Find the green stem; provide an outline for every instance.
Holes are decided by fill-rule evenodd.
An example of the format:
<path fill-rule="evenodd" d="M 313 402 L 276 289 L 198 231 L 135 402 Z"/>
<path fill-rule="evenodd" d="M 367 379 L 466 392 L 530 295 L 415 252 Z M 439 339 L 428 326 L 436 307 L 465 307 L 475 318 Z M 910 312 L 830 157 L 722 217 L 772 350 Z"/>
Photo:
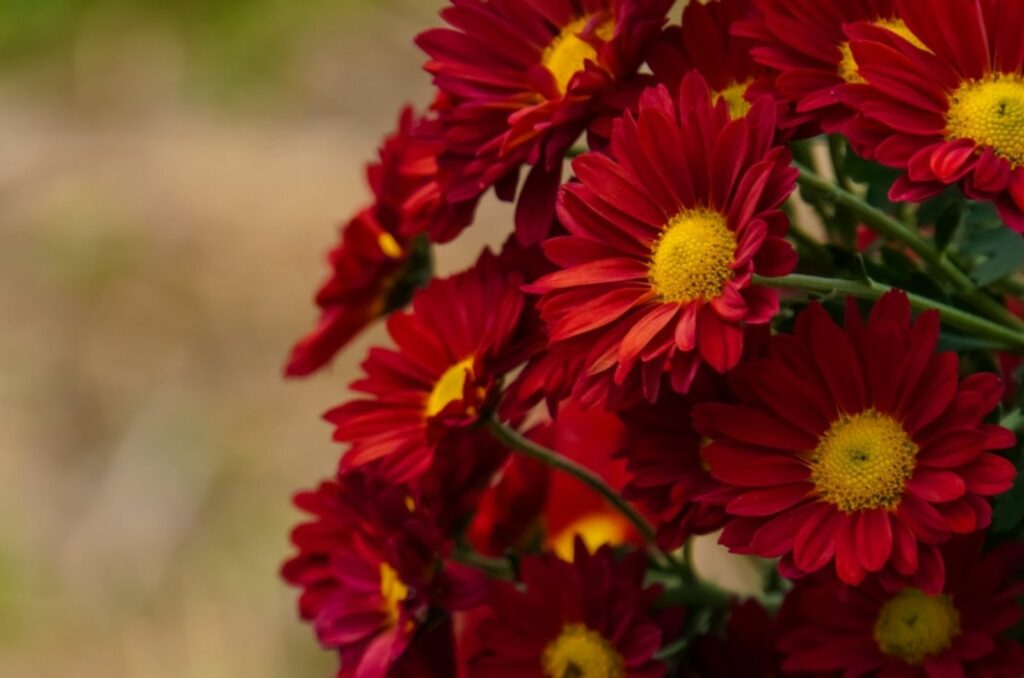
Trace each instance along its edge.
<path fill-rule="evenodd" d="M 457 546 L 452 553 L 452 560 L 470 566 L 482 571 L 492 578 L 510 580 L 516 579 L 513 564 L 506 558 L 495 558 L 483 555 L 467 547 Z"/>
<path fill-rule="evenodd" d="M 919 311 L 937 310 L 946 324 L 969 332 L 974 336 L 983 336 L 1011 349 L 1024 350 L 1024 333 L 995 323 L 957 308 L 912 293 L 908 293 L 911 306 Z M 873 281 L 867 282 L 795 274 L 787 276 L 772 278 L 755 275 L 753 282 L 767 287 L 796 289 L 819 294 L 841 293 L 859 298 L 872 300 L 877 299 L 893 288 Z"/>
<path fill-rule="evenodd" d="M 598 475 L 589 469 L 547 448 L 533 442 L 512 428 L 492 417 L 485 420 L 485 425 L 493 437 L 508 448 L 536 459 L 551 467 L 562 471 L 576 478 L 591 488 L 601 496 L 630 522 L 647 543 L 649 552 L 661 566 L 672 566 L 688 576 L 693 576 L 687 567 L 668 556 L 655 545 L 655 531 L 642 515 Z"/>
<path fill-rule="evenodd" d="M 903 223 L 869 204 L 856 195 L 845 190 L 807 167 L 797 163 L 796 167 L 800 171 L 799 184 L 822 194 L 837 205 L 848 209 L 875 230 L 892 239 L 899 240 L 905 244 L 928 264 L 943 274 L 967 302 L 991 319 L 1013 328 L 1024 329 L 1024 321 L 1014 315 L 1000 303 L 976 289 L 972 280 L 948 258 L 937 250 L 917 232 L 909 228 Z"/>

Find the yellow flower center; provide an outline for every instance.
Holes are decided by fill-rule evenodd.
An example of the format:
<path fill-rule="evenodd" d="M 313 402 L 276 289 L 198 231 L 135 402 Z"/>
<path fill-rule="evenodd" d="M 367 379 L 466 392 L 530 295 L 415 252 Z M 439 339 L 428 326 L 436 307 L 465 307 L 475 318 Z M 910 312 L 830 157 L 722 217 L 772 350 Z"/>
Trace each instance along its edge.
<path fill-rule="evenodd" d="M 717 103 L 721 98 L 726 101 L 731 118 L 735 120 L 744 117 L 749 112 L 751 105 L 749 101 L 744 97 L 747 89 L 751 83 L 753 79 L 748 79 L 743 82 L 734 82 L 722 90 L 714 94 L 714 102 Z"/>
<path fill-rule="evenodd" d="M 842 57 L 838 67 L 839 74 L 847 83 L 856 84 L 867 82 L 860 76 L 858 66 L 852 52 L 849 42 L 845 42 L 840 45 Z M 883 19 L 875 21 L 873 25 L 885 28 L 903 38 L 919 49 L 931 51 L 917 37 L 901 19 Z"/>
<path fill-rule="evenodd" d="M 551 678 L 621 678 L 625 676 L 625 663 L 623 658 L 611 644 L 601 635 L 582 624 L 565 624 L 560 635 L 546 647 L 541 660 L 545 675 Z"/>
<path fill-rule="evenodd" d="M 624 520 L 617 515 L 606 512 L 585 515 L 560 531 L 552 540 L 552 550 L 563 560 L 572 561 L 574 554 L 574 539 L 577 534 L 581 537 L 588 550 L 592 552 L 604 544 L 618 545 L 624 543 L 628 534 L 628 527 Z"/>
<path fill-rule="evenodd" d="M 670 221 L 653 245 L 649 276 L 653 288 L 665 303 L 685 303 L 698 300 L 708 301 L 719 296 L 724 286 L 733 276 L 732 266 L 737 245 L 734 233 L 729 229 L 725 217 L 721 214 L 705 207 L 683 211 Z"/>
<path fill-rule="evenodd" d="M 911 476 L 915 467 L 918 447 L 897 420 L 870 409 L 852 416 L 842 415 L 821 438 L 812 454 L 811 479 L 821 497 L 844 512 L 853 512 L 878 508 L 895 509 L 899 504 L 907 481 Z"/>
<path fill-rule="evenodd" d="M 384 603 L 388 626 L 394 626 L 398 622 L 400 615 L 401 603 L 407 598 L 409 591 L 407 586 L 402 582 L 397 573 L 389 564 L 382 562 L 379 568 L 380 592 Z"/>
<path fill-rule="evenodd" d="M 952 139 L 968 139 L 981 146 L 990 147 L 998 155 L 1008 160 L 1015 168 L 1024 164 L 1024 76 L 1018 74 L 994 73 L 983 79 L 964 82 L 951 97 L 947 120 L 947 138 Z"/>
<path fill-rule="evenodd" d="M 378 235 L 378 244 L 382 252 L 388 257 L 394 259 L 399 259 L 402 255 L 402 249 L 398 242 L 391 234 L 385 232 Z"/>
<path fill-rule="evenodd" d="M 583 69 L 586 61 L 597 61 L 597 50 L 589 43 L 577 36 L 584 30 L 591 19 L 587 17 L 582 17 L 567 25 L 542 54 L 542 63 L 553 75 L 558 85 L 559 90 L 563 95 L 567 91 L 570 82 L 575 74 Z M 596 36 L 601 40 L 607 42 L 614 36 L 615 24 L 613 20 L 607 20 L 596 29 Z"/>
<path fill-rule="evenodd" d="M 463 399 L 466 380 L 472 373 L 474 358 L 470 356 L 449 368 L 441 375 L 428 397 L 426 405 L 426 417 L 434 417 L 442 411 L 452 402 Z"/>
<path fill-rule="evenodd" d="M 897 657 L 910 664 L 919 665 L 925 658 L 939 654 L 950 647 L 953 639 L 960 631 L 959 614 L 949 595 L 928 595 L 916 589 L 905 589 L 882 608 L 874 628 L 874 638 L 881 652 L 887 655 Z"/>

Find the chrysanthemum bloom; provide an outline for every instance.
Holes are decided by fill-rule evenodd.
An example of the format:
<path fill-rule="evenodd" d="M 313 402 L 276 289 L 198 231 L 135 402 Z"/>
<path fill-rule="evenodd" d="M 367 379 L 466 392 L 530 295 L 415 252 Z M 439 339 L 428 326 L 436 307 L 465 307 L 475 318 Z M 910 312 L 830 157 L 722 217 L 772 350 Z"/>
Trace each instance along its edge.
<path fill-rule="evenodd" d="M 518 275 L 508 269 L 487 250 L 471 270 L 445 279 L 437 279 L 413 298 L 411 311 L 392 314 L 388 320 L 388 330 L 398 349 L 373 348 L 363 366 L 366 376 L 352 384 L 352 389 L 370 396 L 343 404 L 324 416 L 336 426 L 334 439 L 352 444 L 341 459 L 342 470 L 376 461 L 385 477 L 397 483 L 424 473 L 431 465 L 437 444 L 449 430 L 473 424 L 497 396 L 495 380 L 526 357 L 518 333 L 523 317 L 524 302 Z"/>
<path fill-rule="evenodd" d="M 768 358 L 746 362 L 729 376 L 739 404 L 700 404 L 693 411 L 697 429 L 714 441 L 703 450 L 714 478 L 743 491 L 725 506 L 730 517 L 720 541 L 735 552 L 780 557 L 782 571 L 791 578 L 819 570 L 833 562 L 840 580 L 855 585 L 876 571 L 913 577 L 919 586 L 933 592 L 942 586 L 942 571 L 935 544 L 988 526 L 992 510 L 986 498 L 1010 489 L 1015 473 L 1012 463 L 991 451 L 1014 445 L 1012 432 L 982 420 L 997 406 L 1002 390 L 998 376 L 982 372 L 959 381 L 957 355 L 935 352 L 939 334 L 939 315 L 927 311 L 911 323 L 909 302 L 903 292 L 889 292 L 876 303 L 866 324 L 851 299 L 847 307 L 845 332 L 816 303 L 798 316 L 794 335 L 775 335 L 770 341 Z"/>
<path fill-rule="evenodd" d="M 793 189 L 797 172 L 790 168 L 788 150 L 772 146 L 775 119 L 772 102 L 762 97 L 742 119 L 732 120 L 725 100 L 713 105 L 711 92 L 697 73 L 689 74 L 681 87 L 677 107 L 663 85 L 644 92 L 637 117 L 628 114 L 616 123 L 611 145 L 612 157 L 599 153 L 586 153 L 572 163 L 579 182 L 568 184 L 559 195 L 559 217 L 571 234 L 544 242 L 545 255 L 562 270 L 540 278 L 530 289 L 544 294 L 538 306 L 554 343 L 585 356 L 576 394 L 589 403 L 628 398 L 620 393 L 640 390 L 653 402 L 664 372 L 670 372 L 674 389 L 685 392 L 703 361 L 721 373 L 735 366 L 742 354 L 744 326 L 768 323 L 780 307 L 776 291 L 750 285 L 753 273 L 774 277 L 792 272 L 797 256 L 783 239 L 789 224 L 779 207 Z"/>
<path fill-rule="evenodd" d="M 1024 592 L 1020 577 L 1024 559 L 1019 545 L 1007 545 L 984 555 L 981 551 L 982 538 L 959 538 L 943 548 L 948 574 L 943 591 L 930 595 L 912 587 L 892 592 L 871 581 L 854 589 L 846 589 L 834 580 L 825 578 L 798 584 L 783 606 L 789 609 L 793 629 L 782 638 L 780 646 L 787 656 L 783 667 L 790 671 L 842 672 L 846 676 L 881 676 L 934 678 L 948 676 L 984 676 L 988 678 L 1016 678 L 1024 674 L 1024 650 L 1004 633 L 1024 618 L 1018 599 Z"/>
<path fill-rule="evenodd" d="M 373 678 L 387 674 L 402 661 L 414 636 L 426 620 L 431 605 L 458 610 L 481 603 L 486 583 L 479 572 L 443 560 L 447 545 L 402 487 L 382 484 L 356 472 L 323 484 L 316 490 L 297 495 L 295 505 L 313 515 L 313 520 L 294 529 L 292 540 L 299 552 L 283 566 L 283 578 L 304 590 L 300 599 L 300 615 L 311 621 L 322 645 L 339 653 L 341 661 L 340 677 Z"/>
<path fill-rule="evenodd" d="M 1024 6 L 1016 0 L 912 0 L 899 3 L 900 15 L 928 49 L 923 50 L 891 33 L 874 31 L 868 26 L 852 26 L 853 48 L 866 86 L 851 89 L 845 97 L 864 118 L 848 130 L 852 141 L 873 151 L 867 155 L 883 164 L 907 171 L 893 186 L 889 195 L 895 200 L 919 202 L 942 191 L 947 185 L 958 184 L 969 198 L 994 202 L 1006 224 L 1024 233 L 1024 49 L 1021 45 L 1021 27 L 1024 23 Z"/>
<path fill-rule="evenodd" d="M 554 198 L 561 178 L 563 157 L 581 133 L 602 110 L 600 99 L 613 93 L 620 81 L 636 72 L 643 59 L 643 52 L 662 26 L 671 0 L 459 0 L 441 13 L 451 27 L 426 31 L 418 37 L 417 44 L 431 57 L 425 68 L 433 75 L 435 84 L 449 99 L 438 111 L 446 128 L 447 151 L 441 162 L 458 168 L 448 195 L 453 202 L 472 199 L 494 184 L 503 199 L 514 195 L 520 167 L 525 163 L 534 166 L 523 187 L 516 218 L 518 233 L 523 242 L 537 242 L 552 224 Z"/>
<path fill-rule="evenodd" d="M 436 137 L 435 123 L 416 118 L 410 107 L 402 111 L 397 131 L 386 139 L 380 150 L 380 161 L 367 166 L 367 177 L 376 202 L 360 212 L 343 228 L 340 243 L 327 255 L 332 274 L 315 297 L 322 314 L 317 326 L 295 345 L 285 369 L 286 376 L 306 376 L 327 364 L 336 353 L 372 322 L 394 308 L 405 304 L 415 284 L 416 268 L 424 263 L 415 260 L 412 238 L 423 231 L 442 232 L 459 230 L 471 220 L 476 203 L 450 204 L 440 195 L 436 157 L 444 143 Z"/>
<path fill-rule="evenodd" d="M 755 45 L 751 53 L 757 61 L 775 71 L 774 90 L 795 105 L 796 116 L 787 125 L 805 125 L 813 120 L 829 133 L 838 132 L 851 119 L 853 112 L 842 100 L 840 94 L 846 84 L 863 82 L 858 62 L 854 59 L 844 25 L 856 21 L 872 22 L 876 26 L 914 40 L 913 34 L 898 17 L 892 0 L 836 0 L 829 2 L 814 0 L 752 0 L 758 11 L 753 18 L 735 24 L 734 34 L 752 40 Z"/>
<path fill-rule="evenodd" d="M 647 59 L 656 78 L 674 90 L 680 85 L 684 76 L 692 69 L 697 70 L 712 89 L 714 100 L 725 99 L 733 118 L 744 117 L 757 97 L 772 93 L 771 71 L 767 67 L 755 62 L 751 55 L 752 43 L 747 39 L 731 35 L 731 28 L 736 22 L 749 16 L 752 10 L 752 0 L 713 0 L 707 3 L 691 2 L 684 8 L 681 26 L 669 26 L 652 48 Z M 778 113 L 783 113 L 786 108 L 784 104 Z"/>
<path fill-rule="evenodd" d="M 657 528 L 657 543 L 666 550 L 678 549 L 690 536 L 709 533 L 723 527 L 726 516 L 720 505 L 701 499 L 714 499 L 723 487 L 711 475 L 701 453 L 706 440 L 692 428 L 691 413 L 696 383 L 689 396 L 682 396 L 671 392 L 663 393 L 655 404 L 643 403 L 620 414 L 627 428 L 622 455 L 627 460 L 630 479 L 623 492 L 623 496 L 638 503 Z"/>
<path fill-rule="evenodd" d="M 478 645 L 483 650 L 471 664 L 470 675 L 491 678 L 562 678 L 569 676 L 624 678 L 663 676 L 666 667 L 654 657 L 662 642 L 663 629 L 650 610 L 660 590 L 655 587 L 643 588 L 645 565 L 643 555 L 635 552 L 617 562 L 608 546 L 591 555 L 578 539 L 573 562 L 569 563 L 549 555 L 524 558 L 521 565 L 523 588 L 507 582 L 494 582 L 488 603 L 494 616 L 480 624 Z"/>

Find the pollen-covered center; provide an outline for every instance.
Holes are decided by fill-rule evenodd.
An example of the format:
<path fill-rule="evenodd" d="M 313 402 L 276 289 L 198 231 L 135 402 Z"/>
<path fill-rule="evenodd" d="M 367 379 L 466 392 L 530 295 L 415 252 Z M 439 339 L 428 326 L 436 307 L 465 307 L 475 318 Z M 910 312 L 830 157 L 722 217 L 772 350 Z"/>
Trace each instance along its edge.
<path fill-rule="evenodd" d="M 546 676 L 550 678 L 621 678 L 625 675 L 625 663 L 623 658 L 613 646 L 600 634 L 579 623 L 564 625 L 559 637 L 547 644 L 541 659 L 542 667 Z"/>
<path fill-rule="evenodd" d="M 398 574 L 389 564 L 382 562 L 379 568 L 380 592 L 384 605 L 388 626 L 394 626 L 399 621 L 401 604 L 408 596 L 409 589 L 401 580 Z"/>
<path fill-rule="evenodd" d="M 447 369 L 438 380 L 428 397 L 426 405 L 426 417 L 433 417 L 440 413 L 451 403 L 463 399 L 466 380 L 471 376 L 474 362 L 474 358 L 470 356 Z"/>
<path fill-rule="evenodd" d="M 750 103 L 745 97 L 746 91 L 752 81 L 750 78 L 742 82 L 734 82 L 723 89 L 715 93 L 714 100 L 716 104 L 722 98 L 726 101 L 731 118 L 735 120 L 744 117 L 749 111 L 751 107 Z"/>
<path fill-rule="evenodd" d="M 882 607 L 874 629 L 874 637 L 880 651 L 887 655 L 897 657 L 909 664 L 916 665 L 928 657 L 937 655 L 951 647 L 953 638 L 961 631 L 959 614 L 950 596 L 944 594 L 928 595 L 917 589 L 906 589 Z"/>
<path fill-rule="evenodd" d="M 1018 74 L 996 73 L 979 80 L 966 81 L 951 96 L 949 110 L 947 114 L 947 138 L 952 139 L 968 139 L 981 146 L 990 147 L 998 155 L 1008 160 L 1015 168 L 1024 164 L 1024 76 Z"/>
<path fill-rule="evenodd" d="M 542 54 L 542 63 L 553 75 L 558 85 L 559 90 L 563 95 L 567 91 L 570 82 L 575 74 L 583 69 L 587 60 L 597 61 L 598 57 L 597 51 L 593 45 L 578 36 L 591 21 L 591 17 L 582 17 L 567 25 Z M 613 20 L 608 20 L 597 27 L 595 34 L 601 40 L 607 42 L 614 36 L 615 24 Z"/>
<path fill-rule="evenodd" d="M 841 59 L 838 65 L 839 75 L 847 82 L 853 84 L 865 83 L 867 81 L 860 75 L 858 65 L 853 55 L 849 42 L 845 42 L 840 45 Z M 901 19 L 891 18 L 874 21 L 873 25 L 885 28 L 903 38 L 919 49 L 929 50 Z"/>
<path fill-rule="evenodd" d="M 734 258 L 737 246 L 735 234 L 729 229 L 724 215 L 706 208 L 699 208 L 684 211 L 670 221 L 653 245 L 649 271 L 651 285 L 665 303 L 684 303 L 700 300 L 708 301 L 720 295 L 726 283 L 732 279 Z"/>
<path fill-rule="evenodd" d="M 558 532 L 552 539 L 552 549 L 557 556 L 567 561 L 572 561 L 574 556 L 575 538 L 578 534 L 591 553 L 604 544 L 622 544 L 627 538 L 629 530 L 628 524 L 619 515 L 606 512 L 587 514 L 575 521 Z"/>
<path fill-rule="evenodd" d="M 383 254 L 388 257 L 393 259 L 397 259 L 401 258 L 403 251 L 397 240 L 390 233 L 382 232 L 378 237 L 378 244 Z"/>
<path fill-rule="evenodd" d="M 879 508 L 894 509 L 899 505 L 906 483 L 914 471 L 918 447 L 897 420 L 870 409 L 855 415 L 841 415 L 821 438 L 811 457 L 811 479 L 822 499 L 846 513 Z"/>

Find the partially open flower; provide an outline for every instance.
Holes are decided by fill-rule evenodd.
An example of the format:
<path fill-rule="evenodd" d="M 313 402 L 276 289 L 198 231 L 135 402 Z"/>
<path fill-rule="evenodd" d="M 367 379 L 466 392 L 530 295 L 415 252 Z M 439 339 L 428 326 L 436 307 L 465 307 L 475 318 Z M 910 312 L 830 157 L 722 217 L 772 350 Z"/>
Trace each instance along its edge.
<path fill-rule="evenodd" d="M 703 362 L 722 373 L 736 366 L 743 351 L 744 326 L 769 323 L 779 307 L 777 292 L 750 284 L 755 273 L 774 277 L 792 272 L 797 256 L 783 239 L 789 224 L 779 207 L 793 189 L 796 172 L 788 166 L 788 150 L 773 146 L 774 107 L 766 97 L 758 100 L 746 116 L 733 121 L 724 100 L 713 105 L 711 92 L 699 75 L 692 73 L 685 79 L 676 103 L 663 86 L 644 93 L 637 118 L 628 114 L 615 124 L 610 156 L 592 151 L 572 163 L 580 182 L 566 185 L 559 199 L 559 216 L 571 235 L 545 241 L 544 252 L 561 270 L 541 278 L 529 288 L 544 295 L 538 305 L 553 343 L 585 357 L 575 393 L 589 401 L 622 400 L 616 392 L 640 391 L 653 402 L 665 373 L 671 374 L 674 389 L 685 392 Z"/>
<path fill-rule="evenodd" d="M 936 546 L 956 534 L 972 533 L 990 524 L 992 511 L 986 498 L 1009 490 L 1016 472 L 1011 461 L 992 452 L 1014 445 L 1012 432 L 984 421 L 1002 396 L 1001 384 L 994 374 L 979 373 L 959 381 L 957 355 L 935 352 L 939 331 L 938 313 L 928 311 L 911 324 L 908 299 L 902 292 L 890 292 L 877 302 L 866 324 L 851 299 L 843 332 L 820 306 L 812 305 L 797 318 L 795 335 L 774 335 L 766 359 L 746 362 L 730 376 L 738 404 L 700 404 L 695 410 L 696 427 L 713 442 L 703 451 L 715 478 L 742 491 L 724 507 L 730 518 L 720 540 L 733 551 L 782 558 L 780 566 L 789 577 L 817 571 L 831 564 L 842 581 L 856 585 L 869 574 L 886 570 L 909 577 L 917 575 L 916 584 L 932 593 L 942 587 L 942 573 Z"/>
<path fill-rule="evenodd" d="M 334 355 L 372 322 L 406 303 L 417 285 L 425 262 L 420 261 L 414 239 L 419 233 L 459 230 L 472 219 L 476 201 L 450 205 L 441 195 L 436 157 L 442 143 L 433 131 L 435 123 L 417 118 L 410 107 L 402 110 L 397 131 L 386 139 L 380 150 L 380 161 L 367 166 L 367 175 L 375 200 L 373 205 L 360 211 L 342 230 L 341 242 L 327 254 L 332 273 L 315 297 L 321 314 L 317 327 L 295 344 L 285 370 L 287 377 L 307 376 L 326 365 Z"/>

